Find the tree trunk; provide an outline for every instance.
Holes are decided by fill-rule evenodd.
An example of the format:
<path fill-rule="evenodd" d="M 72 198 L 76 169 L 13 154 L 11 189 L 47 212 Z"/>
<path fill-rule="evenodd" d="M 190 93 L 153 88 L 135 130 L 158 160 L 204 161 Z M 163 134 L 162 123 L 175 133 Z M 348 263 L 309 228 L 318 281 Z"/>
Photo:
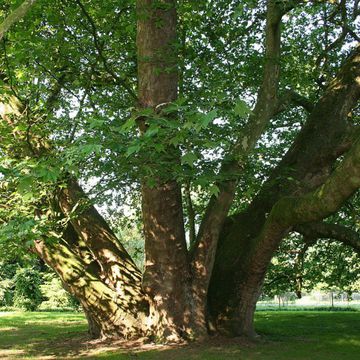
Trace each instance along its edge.
<path fill-rule="evenodd" d="M 221 174 L 225 179 L 220 185 L 220 195 L 211 200 L 190 255 L 186 247 L 181 191 L 174 175 L 167 168 L 165 175 L 162 167 L 165 162 L 171 165 L 178 164 L 180 156 L 179 149 L 168 145 L 164 159 L 161 155 L 151 165 L 155 174 L 150 187 L 147 175 L 142 178 L 142 210 L 144 227 L 146 260 L 144 275 L 136 266 L 109 226 L 91 203 L 75 179 L 69 176 L 65 177 L 63 186 L 54 196 L 55 207 L 68 222 L 68 227 L 58 241 L 42 239 L 35 243 L 35 251 L 58 273 L 66 288 L 82 303 L 88 322 L 91 335 L 97 337 L 131 337 L 148 336 L 161 341 L 177 341 L 207 335 L 208 311 L 218 330 L 233 335 L 256 336 L 253 324 L 254 311 L 268 265 L 281 240 L 296 224 L 319 220 L 337 209 L 360 185 L 360 175 L 356 170 L 360 161 L 360 146 L 358 141 L 344 158 L 337 171 L 332 172 L 335 161 L 349 149 L 347 117 L 360 95 L 359 49 L 348 61 L 313 110 L 307 122 L 292 146 L 248 208 L 243 212 L 226 219 L 227 214 L 233 200 L 241 167 L 277 109 L 278 95 L 281 18 L 283 14 L 281 2 L 269 0 L 266 31 L 266 55 L 263 81 L 256 106 L 247 124 L 236 140 L 229 167 L 224 161 Z M 176 0 L 137 0 L 138 108 L 160 113 L 166 105 L 176 100 L 178 88 L 176 29 Z M 15 158 L 50 156 L 51 148 L 29 130 L 26 136 L 16 129 L 12 118 L 23 116 L 19 103 L 9 107 L 11 115 L 1 114 L 13 130 L 11 134 L 17 140 L 28 142 L 12 151 L 18 151 Z M 140 133 L 145 134 L 152 118 L 138 118 Z M 35 152 L 28 151 L 35 144 Z"/>
<path fill-rule="evenodd" d="M 209 292 L 209 304 L 212 317 L 222 331 L 236 335 L 244 334 L 251 335 L 255 334 L 252 321 L 255 305 L 259 295 L 268 264 L 283 237 L 287 234 L 291 227 L 285 227 L 272 224 L 275 228 L 266 235 L 266 240 L 259 245 L 259 239 L 264 231 L 268 216 L 274 206 L 282 197 L 291 195 L 299 196 L 324 184 L 330 173 L 336 159 L 348 149 L 347 142 L 349 128 L 348 115 L 360 96 L 360 85 L 357 80 L 360 74 L 360 49 L 359 46 L 346 62 L 336 78 L 332 81 L 322 97 L 316 105 L 304 127 L 300 132 L 292 146 L 279 164 L 246 211 L 228 218 L 223 229 L 217 250 L 215 264 Z M 287 211 L 285 208 L 283 213 L 285 217 Z M 308 221 L 304 215 L 304 222 Z"/>
<path fill-rule="evenodd" d="M 89 200 L 75 180 L 69 177 L 65 188 L 59 191 L 57 196 L 58 206 L 71 223 L 78 236 L 91 251 L 94 257 L 102 266 L 103 276 L 109 285 L 121 295 L 128 298 L 131 294 L 134 313 L 138 311 L 144 295 L 141 286 L 141 273 L 127 252 L 108 225 Z"/>
<path fill-rule="evenodd" d="M 150 323 L 156 337 L 168 341 L 176 341 L 180 339 L 190 330 L 190 312 L 188 300 L 190 296 L 190 271 L 187 255 L 184 226 L 182 202 L 180 185 L 167 172 L 166 179 L 162 179 L 161 168 L 161 154 L 158 164 L 153 164 L 153 168 L 157 173 L 155 177 L 156 186 L 152 187 L 148 186 L 146 179 L 143 179 L 142 190 L 142 207 L 145 241 L 145 271 L 143 279 L 143 287 L 150 299 Z M 156 112 L 177 98 L 178 85 L 176 39 L 176 2 L 172 0 L 157 2 L 153 0 L 137 0 L 138 18 L 137 44 L 138 54 L 138 95 L 140 108 L 150 108 Z M 179 161 L 177 149 L 169 147 L 167 151 L 166 160 L 175 163 Z M 140 128 L 142 132 L 146 132 L 147 124 L 151 119 L 141 119 Z"/>
<path fill-rule="evenodd" d="M 35 242 L 35 250 L 44 261 L 57 272 L 66 287 L 80 302 L 85 312 L 89 325 L 89 331 L 92 336 L 97 337 L 122 337 L 127 338 L 138 337 L 146 334 L 146 329 L 144 319 L 141 313 L 134 315 L 126 306 L 121 296 L 108 286 L 97 276 L 89 271 L 86 264 L 72 251 L 64 241 L 54 243 L 43 240 Z"/>

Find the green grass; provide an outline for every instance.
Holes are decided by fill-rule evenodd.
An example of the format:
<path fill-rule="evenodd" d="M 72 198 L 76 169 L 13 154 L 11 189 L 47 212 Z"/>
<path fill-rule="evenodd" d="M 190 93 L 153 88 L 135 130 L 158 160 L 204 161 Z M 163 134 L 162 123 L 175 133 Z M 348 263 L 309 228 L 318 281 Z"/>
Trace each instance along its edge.
<path fill-rule="evenodd" d="M 256 329 L 262 336 L 260 340 L 254 343 L 239 339 L 232 340 L 215 338 L 203 344 L 193 344 L 189 346 L 169 348 L 165 347 L 134 349 L 123 349 L 128 344 L 109 342 L 105 343 L 89 342 L 86 333 L 86 323 L 82 314 L 61 312 L 19 313 L 21 312 L 0 313 L 0 359 L 105 359 L 128 360 L 132 359 L 157 360 L 263 360 L 271 359 L 278 360 L 310 359 L 323 360 L 354 360 L 359 358 L 360 350 L 360 312 L 329 312 L 321 311 L 269 312 L 261 311 L 256 314 Z"/>

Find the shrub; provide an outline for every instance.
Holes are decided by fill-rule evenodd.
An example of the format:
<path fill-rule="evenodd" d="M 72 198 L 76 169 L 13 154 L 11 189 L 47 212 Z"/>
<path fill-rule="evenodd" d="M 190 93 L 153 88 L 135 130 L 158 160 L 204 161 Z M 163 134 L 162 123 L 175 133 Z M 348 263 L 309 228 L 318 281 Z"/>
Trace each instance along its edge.
<path fill-rule="evenodd" d="M 21 309 L 28 311 L 35 311 L 42 301 L 42 296 L 40 288 L 41 280 L 41 275 L 39 271 L 32 268 L 26 268 L 22 269 L 17 269 L 14 279 L 15 286 L 14 295 L 14 306 Z"/>
<path fill-rule="evenodd" d="M 63 288 L 61 281 L 54 273 L 49 273 L 44 275 L 44 279 L 45 279 L 44 283 L 40 286 L 41 290 L 44 300 L 39 308 L 43 309 L 47 309 L 70 308 L 76 308 L 80 305 L 74 301 L 73 297 Z"/>
<path fill-rule="evenodd" d="M 14 283 L 12 279 L 5 279 L 0 281 L 0 306 L 2 307 L 11 306 L 13 305 L 14 291 Z"/>

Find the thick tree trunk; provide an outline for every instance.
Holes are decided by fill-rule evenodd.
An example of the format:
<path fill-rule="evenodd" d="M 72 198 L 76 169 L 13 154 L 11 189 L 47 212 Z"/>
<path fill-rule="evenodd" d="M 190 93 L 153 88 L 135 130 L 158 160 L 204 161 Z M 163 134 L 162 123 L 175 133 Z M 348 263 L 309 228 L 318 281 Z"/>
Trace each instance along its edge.
<path fill-rule="evenodd" d="M 144 178 L 142 188 L 142 206 L 145 240 L 145 271 L 143 281 L 143 287 L 150 299 L 150 322 L 156 337 L 169 341 L 176 341 L 187 335 L 190 328 L 190 311 L 189 307 L 190 289 L 190 275 L 185 236 L 181 193 L 180 186 L 169 173 L 165 174 L 166 179 L 162 179 L 161 166 L 161 155 L 158 164 L 153 164 L 153 168 L 157 174 L 155 187 L 149 187 Z M 157 1 L 151 0 L 137 0 L 138 20 L 137 42 L 138 56 L 138 93 L 140 108 L 150 108 L 156 112 L 177 98 L 178 85 L 176 39 L 176 1 L 172 0 Z M 175 163 L 179 161 L 177 150 L 169 147 L 166 160 Z M 141 131 L 146 132 L 145 118 L 140 124 Z"/>
<path fill-rule="evenodd" d="M 198 236 L 192 250 L 192 267 L 194 276 L 193 285 L 194 300 L 196 311 L 194 315 L 197 323 L 203 327 L 206 322 L 208 290 L 213 268 L 219 235 L 227 216 L 235 195 L 238 180 L 248 156 L 255 146 L 258 140 L 274 114 L 278 103 L 278 89 L 280 65 L 280 38 L 281 20 L 284 12 L 276 1 L 269 0 L 267 7 L 265 46 L 266 51 L 263 78 L 255 107 L 247 123 L 238 135 L 229 160 L 224 159 L 220 173 L 224 180 L 218 183 L 219 191 L 218 196 L 212 196 L 201 224 Z"/>
<path fill-rule="evenodd" d="M 94 258 L 101 267 L 102 274 L 101 275 L 105 283 L 116 292 L 118 297 L 122 299 L 123 305 L 129 312 L 135 316 L 140 312 L 146 313 L 148 305 L 143 292 L 141 284 L 142 274 L 106 222 L 91 203 L 75 180 L 70 178 L 67 181 L 67 186 L 59 191 L 57 196 L 58 204 L 63 213 L 69 220 L 77 235 L 89 250 Z"/>
<path fill-rule="evenodd" d="M 212 280 L 210 285 L 209 302 L 212 315 L 221 330 L 237 335 L 241 334 L 250 335 L 255 334 L 252 321 L 254 308 L 259 294 L 269 261 L 281 240 L 294 224 L 279 226 L 278 221 L 267 226 L 268 232 L 264 233 L 265 226 L 268 222 L 268 215 L 276 203 L 284 196 L 299 196 L 320 186 L 328 178 L 335 161 L 347 148 L 346 144 L 349 133 L 348 115 L 360 96 L 360 85 L 358 81 L 360 70 L 359 48 L 357 48 L 314 108 L 306 124 L 299 134 L 293 145 L 265 184 L 260 192 L 246 211 L 228 219 L 223 230 L 217 252 Z M 309 197 L 309 213 L 314 212 L 318 205 Z M 298 222 L 310 221 L 304 212 Z M 284 208 L 283 216 L 285 219 L 288 210 Z M 288 181 L 289 175 L 293 179 Z"/>
<path fill-rule="evenodd" d="M 146 334 L 146 328 L 144 319 L 141 313 L 134 315 L 128 308 L 119 294 L 104 283 L 101 278 L 88 270 L 87 264 L 80 259 L 68 246 L 63 240 L 57 243 L 46 242 L 45 240 L 35 242 L 35 250 L 44 261 L 57 272 L 66 287 L 80 302 L 85 312 L 89 325 L 89 332 L 94 337 L 122 337 L 127 338 L 138 337 Z"/>
<path fill-rule="evenodd" d="M 352 56 L 316 106 L 294 144 L 247 210 L 226 220 L 227 214 L 235 193 L 239 172 L 279 105 L 278 94 L 281 18 L 285 11 L 281 2 L 269 0 L 266 31 L 266 55 L 263 83 L 259 92 L 258 101 L 248 123 L 238 137 L 231 158 L 237 160 L 223 166 L 225 181 L 219 184 L 220 195 L 211 199 L 191 254 L 187 252 L 180 186 L 169 171 L 163 177 L 162 160 L 175 164 L 179 162 L 179 150 L 168 145 L 166 159 L 159 158 L 152 168 L 156 174 L 153 187 L 149 186 L 146 178 L 142 179 L 142 205 L 146 254 L 145 273 L 141 273 L 106 222 L 92 205 L 74 178 L 67 177 L 63 188 L 56 193 L 55 201 L 69 225 L 58 242 L 42 240 L 35 242 L 35 250 L 59 275 L 67 289 L 80 300 L 88 320 L 91 335 L 97 337 L 135 337 L 146 335 L 162 341 L 177 341 L 207 335 L 207 304 L 213 319 L 219 330 L 235 335 L 255 336 L 253 321 L 255 307 L 269 262 L 280 241 L 294 226 L 302 222 L 316 221 L 334 211 L 360 184 L 360 175 L 357 171 L 360 160 L 360 147 L 359 142 L 347 155 L 337 171 L 331 174 L 334 161 L 348 149 L 348 125 L 346 118 L 360 95 L 359 50 Z M 138 25 L 137 38 L 138 60 L 138 108 L 158 112 L 177 98 L 178 78 L 177 71 L 176 0 L 137 0 Z M 40 157 L 51 152 L 51 148 L 34 134 L 26 134 L 28 142 L 16 153 L 18 159 L 27 156 Z M 12 117 L 5 113 L 0 114 L 14 128 L 12 116 L 23 116 L 18 103 L 8 107 Z M 140 130 L 144 134 L 152 117 L 139 119 Z M 24 143 L 24 136 L 15 131 L 11 135 Z M 225 222 L 218 245 L 219 233 Z M 338 185 L 344 179 L 344 186 Z"/>
<path fill-rule="evenodd" d="M 167 183 L 152 189 L 143 187 L 143 215 L 145 238 L 145 249 L 146 255 L 145 272 L 143 278 L 143 288 L 150 298 L 150 320 L 155 336 L 169 341 L 177 341 L 185 335 L 190 326 L 189 291 L 190 275 L 187 263 L 185 237 L 183 227 L 183 215 L 181 209 L 181 195 L 177 183 Z"/>

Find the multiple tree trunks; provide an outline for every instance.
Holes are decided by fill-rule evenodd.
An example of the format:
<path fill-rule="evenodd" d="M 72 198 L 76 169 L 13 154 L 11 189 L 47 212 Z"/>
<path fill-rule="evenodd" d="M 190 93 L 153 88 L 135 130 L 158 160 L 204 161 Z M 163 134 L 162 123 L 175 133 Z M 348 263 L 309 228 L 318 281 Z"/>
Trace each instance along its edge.
<path fill-rule="evenodd" d="M 248 156 L 271 119 L 283 105 L 278 95 L 281 17 L 287 9 L 281 8 L 278 1 L 269 0 L 266 33 L 266 58 L 263 81 L 254 111 L 234 147 L 231 161 L 225 160 L 221 171 L 230 177 L 219 184 L 220 194 L 211 199 L 197 237 L 189 251 L 186 246 L 181 187 L 169 173 L 163 178 L 160 168 L 154 186 L 149 186 L 146 176 L 142 180 L 142 207 L 145 243 L 145 270 L 142 274 L 106 222 L 91 203 L 75 179 L 68 174 L 64 176 L 64 185 L 54 193 L 54 213 L 66 220 L 67 226 L 58 242 L 40 239 L 36 242 L 34 249 L 60 276 L 66 288 L 80 300 L 87 317 L 91 334 L 96 337 L 133 337 L 148 336 L 160 341 L 173 342 L 205 337 L 208 333 L 210 322 L 213 330 L 233 335 L 256 336 L 253 324 L 254 311 L 268 265 L 281 240 L 294 228 L 311 223 L 313 231 L 322 236 L 327 231 L 313 224 L 337 210 L 360 185 L 360 143 L 349 136 L 354 132 L 347 117 L 360 95 L 360 49 L 354 52 L 319 101 L 311 110 L 308 120 L 292 146 L 246 211 L 227 218 L 235 193 L 239 176 Z M 137 40 L 138 58 L 138 106 L 140 110 L 150 108 L 156 111 L 177 99 L 178 80 L 177 67 L 176 0 L 137 0 L 138 26 Z M 167 161 L 179 162 L 179 150 L 169 146 Z M 143 118 L 138 120 L 140 133 L 145 133 L 151 118 Z M 334 172 L 334 164 L 341 154 L 345 157 Z M 52 151 L 47 147 L 44 152 Z"/>

